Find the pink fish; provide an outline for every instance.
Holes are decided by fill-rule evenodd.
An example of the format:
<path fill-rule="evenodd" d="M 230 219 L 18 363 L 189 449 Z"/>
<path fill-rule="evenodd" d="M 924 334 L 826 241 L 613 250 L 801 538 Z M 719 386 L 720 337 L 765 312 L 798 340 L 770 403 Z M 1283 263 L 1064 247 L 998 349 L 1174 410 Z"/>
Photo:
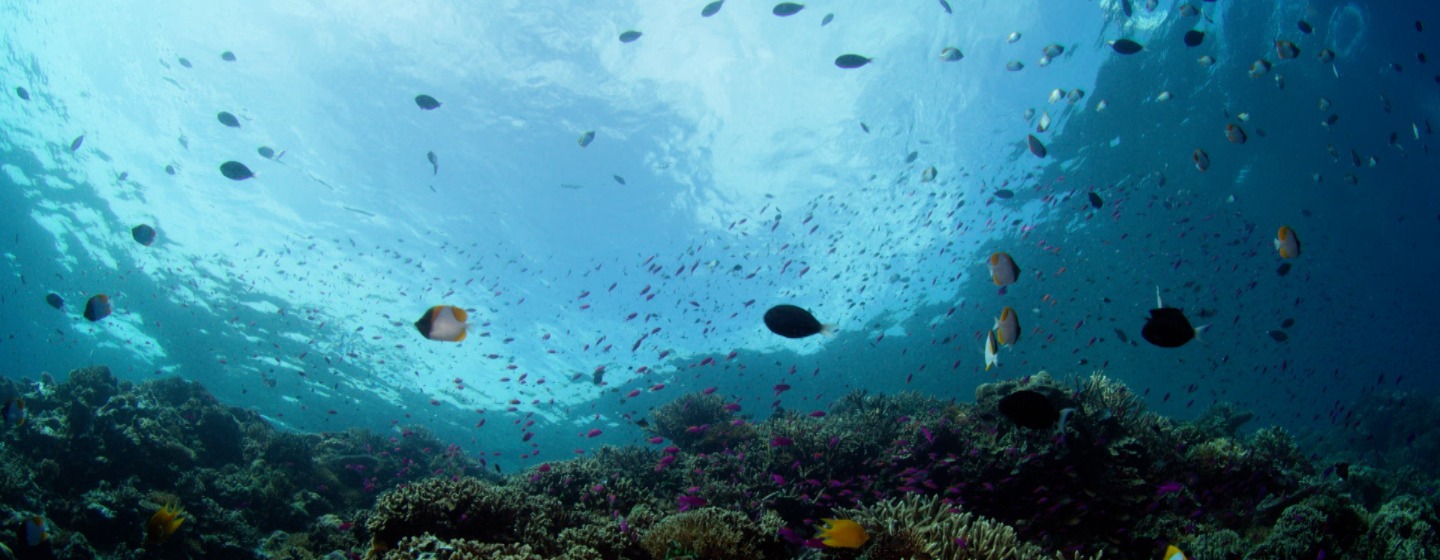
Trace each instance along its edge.
<path fill-rule="evenodd" d="M 598 429 L 591 429 L 586 435 L 587 438 L 593 438 L 598 436 L 602 434 L 602 430 Z"/>

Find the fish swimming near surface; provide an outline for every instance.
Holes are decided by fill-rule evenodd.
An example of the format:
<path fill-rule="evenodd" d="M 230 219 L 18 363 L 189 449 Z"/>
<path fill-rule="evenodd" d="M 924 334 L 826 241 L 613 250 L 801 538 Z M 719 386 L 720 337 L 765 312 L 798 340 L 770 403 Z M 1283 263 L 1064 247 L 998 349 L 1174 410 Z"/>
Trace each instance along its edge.
<path fill-rule="evenodd" d="M 1259 59 L 1252 63 L 1249 70 L 1248 75 L 1253 79 L 1267 74 L 1271 68 L 1271 63 L 1263 59 Z"/>
<path fill-rule="evenodd" d="M 413 324 L 426 339 L 440 341 L 461 342 L 466 338 L 468 326 L 468 314 L 465 310 L 455 306 L 443 305 L 438 305 L 430 308 Z"/>
<path fill-rule="evenodd" d="M 1210 166 L 1210 159 L 1207 153 L 1202 148 L 1196 148 L 1192 153 L 1192 160 L 1194 163 L 1196 169 L 1201 172 L 1206 172 Z"/>
<path fill-rule="evenodd" d="M 1248 138 L 1243 129 L 1239 125 L 1233 124 L 1227 124 L 1225 130 L 1225 137 L 1231 142 L 1237 144 L 1245 144 Z"/>
<path fill-rule="evenodd" d="M 1292 59 L 1297 58 L 1300 54 L 1300 50 L 1293 42 L 1282 40 L 1275 40 L 1275 50 L 1278 57 L 1283 60 Z"/>
<path fill-rule="evenodd" d="M 432 175 L 438 175 L 438 157 L 434 151 L 427 151 L 427 158 L 428 162 L 432 164 Z"/>
<path fill-rule="evenodd" d="M 1007 71 L 1017 72 L 1024 69 L 1024 64 L 1019 61 L 1011 61 L 1006 64 Z"/>
<path fill-rule="evenodd" d="M 15 91 L 16 95 L 21 99 L 26 101 L 30 100 L 30 95 L 27 89 L 22 86 L 16 86 Z"/>
<path fill-rule="evenodd" d="M 233 52 L 229 51 L 223 51 L 221 55 L 222 60 L 229 62 L 233 62 L 237 60 L 236 56 Z"/>
<path fill-rule="evenodd" d="M 248 179 L 254 177 L 254 173 L 246 166 L 240 162 L 232 161 L 228 161 L 221 164 L 219 169 L 224 176 L 232 180 L 239 181 Z"/>
<path fill-rule="evenodd" d="M 706 5 L 701 12 L 702 17 L 710 17 L 719 12 L 723 5 L 724 0 L 717 0 Z"/>
<path fill-rule="evenodd" d="M 823 334 L 827 336 L 833 336 L 835 326 L 830 324 L 822 324 L 808 311 L 800 307 L 788 304 L 779 304 L 766 311 L 763 320 L 768 329 L 774 333 L 787 338 L 796 339 L 804 338 L 817 334 Z"/>
<path fill-rule="evenodd" d="M 1156 290 L 1157 302 L 1157 308 L 1150 310 L 1150 314 L 1142 328 L 1141 333 L 1144 339 L 1154 345 L 1164 348 L 1177 348 L 1184 345 L 1195 338 L 1205 327 L 1197 328 L 1193 327 L 1181 309 L 1164 306 L 1157 286 Z"/>
<path fill-rule="evenodd" d="M 834 17 L 834 13 L 827 13 L 822 19 L 820 24 L 822 27 L 826 26 L 833 21 Z"/>
<path fill-rule="evenodd" d="M 835 63 L 836 66 L 843 69 L 850 69 L 859 68 L 869 63 L 873 60 L 857 54 L 845 54 L 836 58 Z"/>
<path fill-rule="evenodd" d="M 83 315 L 86 319 L 92 322 L 96 322 L 109 316 L 112 312 L 113 308 L 109 298 L 106 294 L 96 294 L 90 298 L 87 302 Z"/>
<path fill-rule="evenodd" d="M 257 148 L 257 153 L 263 157 L 267 159 L 273 159 L 276 154 L 273 148 L 266 146 L 261 146 Z"/>
<path fill-rule="evenodd" d="M 1019 268 L 1009 254 L 1005 252 L 994 252 L 987 260 L 987 264 L 992 280 L 997 286 L 1004 287 L 1014 283 L 1018 280 Z"/>
<path fill-rule="evenodd" d="M 186 519 L 185 512 L 174 497 L 166 500 L 164 504 L 145 522 L 146 545 L 157 545 L 162 543 L 172 536 Z"/>
<path fill-rule="evenodd" d="M 621 43 L 630 43 L 636 41 L 642 36 L 642 32 L 634 30 L 629 30 L 620 34 L 618 38 Z"/>
<path fill-rule="evenodd" d="M 1043 158 L 1048 155 L 1048 151 L 1042 142 L 1038 138 L 1033 135 L 1027 135 L 1027 146 L 1030 152 L 1038 158 Z"/>
<path fill-rule="evenodd" d="M 432 110 L 441 106 L 441 103 L 432 96 L 424 94 L 421 94 L 416 96 L 414 100 L 418 107 L 424 110 Z"/>
<path fill-rule="evenodd" d="M 799 13 L 804 7 L 804 5 L 791 2 L 785 2 L 778 4 L 772 9 L 772 13 L 777 16 L 786 17 Z"/>
<path fill-rule="evenodd" d="M 37 515 L 26 518 L 22 525 L 22 533 L 25 545 L 29 547 L 37 547 L 49 541 L 48 524 L 46 520 L 42 517 Z"/>
<path fill-rule="evenodd" d="M 81 134 L 74 139 L 70 145 L 70 150 L 72 153 L 78 151 L 83 144 L 85 138 L 85 134 Z"/>
<path fill-rule="evenodd" d="M 1299 256 L 1301 251 L 1300 242 L 1294 231 L 1288 226 L 1282 225 L 1278 230 L 1276 238 L 1274 240 L 1274 247 L 1282 259 L 1289 259 Z"/>
<path fill-rule="evenodd" d="M 25 401 L 20 398 L 12 398 L 6 402 L 0 413 L 3 417 L 5 422 L 8 426 L 20 426 L 24 424 L 28 417 Z"/>
<path fill-rule="evenodd" d="M 839 548 L 858 548 L 862 546 L 870 539 L 862 525 L 848 519 L 839 519 L 821 518 L 822 525 L 817 528 L 818 532 L 816 538 L 821 539 L 823 544 L 828 547 Z"/>
<path fill-rule="evenodd" d="M 1039 430 L 1051 428 L 1059 421 L 1060 413 L 1047 396 L 1032 390 L 1018 390 L 1000 399 L 998 407 L 1001 413 L 1019 426 L 1035 430 Z"/>
<path fill-rule="evenodd" d="M 157 236 L 157 232 L 153 227 L 146 224 L 141 224 L 131 228 L 132 237 L 136 242 L 146 246 L 151 246 L 154 242 Z"/>
<path fill-rule="evenodd" d="M 595 131 L 586 131 L 579 137 L 577 141 L 578 145 L 582 148 L 586 147 L 592 143 L 596 135 Z"/>
<path fill-rule="evenodd" d="M 1043 47 L 1043 53 L 1044 57 L 1053 59 L 1062 55 L 1065 51 L 1064 47 L 1056 43 L 1052 43 Z"/>
<path fill-rule="evenodd" d="M 63 309 L 64 303 L 64 299 L 59 294 L 53 293 L 49 293 L 46 297 L 46 303 L 57 309 Z"/>
<path fill-rule="evenodd" d="M 935 167 L 931 166 L 923 170 L 921 176 L 921 182 L 932 182 L 936 177 L 938 172 Z"/>
<path fill-rule="evenodd" d="M 1118 40 L 1110 41 L 1109 44 L 1116 53 L 1127 55 L 1140 52 L 1144 48 L 1141 44 L 1129 39 L 1120 39 Z"/>
<path fill-rule="evenodd" d="M 947 61 L 957 61 L 965 57 L 959 48 L 953 47 L 944 47 L 939 55 L 940 60 Z"/>
<path fill-rule="evenodd" d="M 236 116 L 226 111 L 220 111 L 217 115 L 217 120 L 222 124 L 228 127 L 235 128 L 239 128 L 241 125 Z"/>

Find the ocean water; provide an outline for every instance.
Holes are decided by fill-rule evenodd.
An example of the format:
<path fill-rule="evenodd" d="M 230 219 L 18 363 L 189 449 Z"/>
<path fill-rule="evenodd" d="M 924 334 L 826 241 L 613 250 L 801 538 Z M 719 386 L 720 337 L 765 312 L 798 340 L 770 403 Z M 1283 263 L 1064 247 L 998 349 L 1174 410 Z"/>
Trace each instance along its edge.
<path fill-rule="evenodd" d="M 1100 370 L 1128 385 L 1157 413 L 1184 420 L 1221 401 L 1257 413 L 1248 430 L 1279 424 L 1302 439 L 1345 438 L 1343 413 L 1371 391 L 1435 394 L 1440 222 L 1434 127 L 1440 124 L 1440 60 L 1440 9 L 1428 2 L 1194 2 L 1201 15 L 1184 16 L 1177 1 L 1125 9 L 1116 1 L 915 2 L 813 2 L 791 17 L 772 16 L 770 5 L 732 1 L 708 19 L 697 2 L 402 2 L 13 3 L 4 7 L 0 113 L 0 373 L 17 380 L 102 363 L 130 382 L 173 376 L 204 383 L 223 403 L 253 409 L 278 427 L 302 432 L 423 425 L 472 456 L 514 469 L 647 439 L 634 422 L 683 393 L 713 388 L 758 420 L 775 410 L 820 411 L 850 391 L 914 391 L 969 402 L 979 384 L 1047 372 L 1058 378 Z M 1154 347 L 1139 336 L 1157 292 L 1204 331 L 1178 349 Z M 767 331 L 760 316 L 780 302 L 803 306 L 838 332 L 791 341 Z M 461 343 L 425 340 L 411 324 L 435 304 L 469 309 L 470 335 Z M 987 371 L 981 347 L 1004 306 L 1015 308 L 1023 334 Z M 997 290 L 984 263 L 997 250 L 1012 254 L 1021 271 L 1016 284 Z M 1272 245 L 1280 226 L 1294 228 L 1303 253 L 1283 260 Z M 115 312 L 96 323 L 81 317 L 88 297 L 105 293 Z M 255 177 L 231 181 L 218 170 L 226 160 L 244 163 Z M 835 58 L 851 52 L 874 60 L 859 69 L 838 69 Z M 139 223 L 158 230 L 150 247 L 131 239 Z M 1145 48 L 1120 55 L 1107 42 L 1128 37 Z M 1299 57 L 1280 59 L 1275 41 L 1293 41 Z M 1181 35 L 1194 28 L 1206 33 L 1200 46 L 1186 47 Z M 1226 141 L 1227 123 L 1247 132 L 1245 144 Z M 1026 149 L 1030 133 L 1049 149 L 1043 158 Z M 1190 159 L 1198 147 L 1212 162 L 1202 173 Z M 416 106 L 421 93 L 442 103 L 431 111 Z M 1264 76 L 1248 75 L 1260 58 L 1273 65 Z M 941 61 L 943 48 L 958 47 L 962 60 Z M 1046 44 L 1065 52 L 1041 64 Z"/>

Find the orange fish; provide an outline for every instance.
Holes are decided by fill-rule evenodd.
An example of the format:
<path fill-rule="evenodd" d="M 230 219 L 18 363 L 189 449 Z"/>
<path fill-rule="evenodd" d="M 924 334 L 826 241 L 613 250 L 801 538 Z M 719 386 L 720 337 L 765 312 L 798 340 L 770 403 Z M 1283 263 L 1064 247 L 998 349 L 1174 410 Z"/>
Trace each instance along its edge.
<path fill-rule="evenodd" d="M 1274 246 L 1282 259 L 1289 259 L 1299 256 L 1301 251 L 1300 242 L 1294 231 L 1288 226 L 1281 226 L 1277 232 L 1277 236 L 1274 240 Z"/>
<path fill-rule="evenodd" d="M 178 504 L 175 498 L 169 498 L 160 509 L 149 518 L 145 525 L 146 539 L 145 544 L 153 545 L 162 543 L 175 533 L 186 518 L 182 516 L 186 513 Z"/>
<path fill-rule="evenodd" d="M 819 527 L 817 536 L 828 547 L 858 548 L 864 545 L 869 539 L 868 535 L 862 526 L 849 519 L 836 519 L 822 518 L 823 525 Z"/>
<path fill-rule="evenodd" d="M 1230 142 L 1238 144 L 1244 144 L 1247 140 L 1247 136 L 1241 127 L 1235 124 L 1227 124 L 1225 131 L 1225 136 Z"/>
<path fill-rule="evenodd" d="M 1020 270 L 1011 257 L 1006 252 L 996 252 L 991 255 L 988 260 L 988 265 L 992 280 L 996 285 L 1002 287 L 1007 286 L 1017 281 Z"/>
<path fill-rule="evenodd" d="M 1197 148 L 1192 153 L 1192 160 L 1197 170 L 1201 172 L 1207 171 L 1210 166 L 1210 159 L 1207 153 L 1203 149 Z"/>
<path fill-rule="evenodd" d="M 429 308 L 414 325 L 421 334 L 430 340 L 459 342 L 464 340 L 467 334 L 468 323 L 466 323 L 468 315 L 465 310 L 454 306 L 440 305 Z"/>
<path fill-rule="evenodd" d="M 1013 345 L 1018 339 L 1020 335 L 1020 329 L 1016 312 L 1012 307 L 1007 306 L 1002 309 L 1000 317 L 996 319 L 994 330 L 998 344 L 1005 345 Z"/>

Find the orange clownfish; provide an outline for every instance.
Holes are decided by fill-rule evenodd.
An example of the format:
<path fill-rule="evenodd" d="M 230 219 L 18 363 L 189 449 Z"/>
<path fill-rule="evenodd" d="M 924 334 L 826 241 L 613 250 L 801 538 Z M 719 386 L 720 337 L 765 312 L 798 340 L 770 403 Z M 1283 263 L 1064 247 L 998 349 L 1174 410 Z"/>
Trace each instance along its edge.
<path fill-rule="evenodd" d="M 819 527 L 817 537 L 828 547 L 851 548 L 858 548 L 862 546 L 868 541 L 869 537 L 863 527 L 851 520 L 845 519 L 836 519 L 822 518 L 823 526 Z"/>
<path fill-rule="evenodd" d="M 1018 279 L 1019 269 L 1011 257 L 1006 252 L 996 252 L 989 257 L 988 261 L 988 265 L 992 280 L 997 286 L 1003 287 L 1012 284 Z"/>
<path fill-rule="evenodd" d="M 1161 560 L 1191 560 L 1183 552 L 1173 545 L 1168 545 L 1164 554 Z"/>
<path fill-rule="evenodd" d="M 458 342 L 463 341 L 466 337 L 468 325 L 467 321 L 468 315 L 465 310 L 454 306 L 440 305 L 432 307 L 418 320 L 414 324 L 421 334 L 430 340 Z"/>
<path fill-rule="evenodd" d="M 1299 238 L 1289 226 L 1281 226 L 1277 232 L 1277 236 L 1274 240 L 1274 246 L 1281 258 L 1286 259 L 1294 258 L 1299 255 L 1301 251 Z"/>
<path fill-rule="evenodd" d="M 1016 312 L 1012 307 L 1007 306 L 1002 309 L 1000 317 L 996 319 L 994 330 L 996 342 L 1001 345 L 1013 345 L 1018 339 L 1020 335 L 1020 329 Z"/>
<path fill-rule="evenodd" d="M 144 544 L 153 545 L 162 543 L 175 533 L 186 518 L 182 517 L 185 513 L 174 498 L 169 498 L 160 509 L 149 518 L 145 525 L 146 539 Z"/>

